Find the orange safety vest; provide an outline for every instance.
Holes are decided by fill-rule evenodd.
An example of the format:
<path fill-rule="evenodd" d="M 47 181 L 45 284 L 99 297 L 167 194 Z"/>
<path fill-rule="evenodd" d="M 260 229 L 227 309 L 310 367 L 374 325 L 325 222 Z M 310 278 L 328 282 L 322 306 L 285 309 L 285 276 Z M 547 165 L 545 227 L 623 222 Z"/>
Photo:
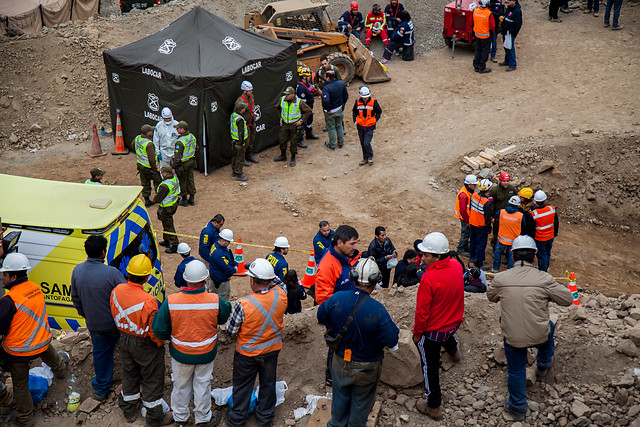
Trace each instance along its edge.
<path fill-rule="evenodd" d="M 171 345 L 181 353 L 194 355 L 205 354 L 214 350 L 217 341 L 218 325 L 219 299 L 217 293 L 206 293 L 198 294 L 177 293 L 168 296 L 168 305 L 171 321 Z"/>
<path fill-rule="evenodd" d="M 112 315 L 118 329 L 122 332 L 139 337 L 148 337 L 161 347 L 164 342 L 153 335 L 151 325 L 153 317 L 158 309 L 158 304 L 156 299 L 145 291 L 142 285 L 131 282 L 117 286 L 112 290 L 110 303 Z"/>
<path fill-rule="evenodd" d="M 473 12 L 473 23 L 474 21 L 473 29 L 476 37 L 482 39 L 487 39 L 490 35 L 489 19 L 491 19 L 491 11 L 486 8 L 476 8 Z"/>
<path fill-rule="evenodd" d="M 2 347 L 6 353 L 16 356 L 32 356 L 44 352 L 53 338 L 49 328 L 43 292 L 38 285 L 30 281 L 26 281 L 13 287 L 5 294 L 10 296 L 14 303 L 17 310 L 13 317 L 9 329 L 2 342 Z"/>
<path fill-rule="evenodd" d="M 547 241 L 554 238 L 554 234 L 555 210 L 553 206 L 548 205 L 541 208 L 538 208 L 531 211 L 536 227 L 535 235 L 534 239 L 538 241 Z"/>
<path fill-rule="evenodd" d="M 500 214 L 499 221 L 498 241 L 499 241 L 504 245 L 511 246 L 515 238 L 521 234 L 521 226 L 523 215 L 523 213 L 519 211 L 512 214 L 507 213 L 506 209 L 502 209 Z"/>
<path fill-rule="evenodd" d="M 358 98 L 357 103 L 358 115 L 356 118 L 356 123 L 361 126 L 366 127 L 370 127 L 376 125 L 376 120 L 375 116 L 373 112 L 374 104 L 375 100 L 370 97 L 368 102 L 364 103 L 362 98 Z"/>
<path fill-rule="evenodd" d="M 467 204 L 465 208 L 467 213 L 468 214 L 469 214 L 470 206 L 470 202 L 472 197 L 472 193 L 468 191 L 465 185 L 463 185 L 463 186 L 457 194 L 456 198 L 456 202 L 454 214 L 455 217 L 461 220 L 463 220 L 463 219 L 460 213 L 460 206 L 459 195 L 464 192 L 467 196 Z"/>
<path fill-rule="evenodd" d="M 481 196 L 479 193 L 473 193 L 471 200 L 469 214 L 469 221 L 470 225 L 477 227 L 485 227 L 484 205 L 489 201 L 489 198 Z"/>
<path fill-rule="evenodd" d="M 287 306 L 287 297 L 285 293 L 278 285 L 263 294 L 255 293 L 239 300 L 244 311 L 245 319 L 237 336 L 236 351 L 246 356 L 251 357 L 282 349 L 282 337 L 284 313 Z"/>

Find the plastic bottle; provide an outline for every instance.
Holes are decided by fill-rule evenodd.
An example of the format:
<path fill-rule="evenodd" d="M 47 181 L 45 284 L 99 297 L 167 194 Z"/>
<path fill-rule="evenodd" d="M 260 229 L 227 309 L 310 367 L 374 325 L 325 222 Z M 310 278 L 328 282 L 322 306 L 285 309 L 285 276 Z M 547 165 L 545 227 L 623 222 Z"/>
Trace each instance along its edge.
<path fill-rule="evenodd" d="M 80 394 L 77 383 L 77 379 L 73 373 L 70 378 L 67 382 L 67 389 L 68 387 L 67 393 L 68 399 L 67 410 L 70 412 L 76 412 L 80 405 Z"/>

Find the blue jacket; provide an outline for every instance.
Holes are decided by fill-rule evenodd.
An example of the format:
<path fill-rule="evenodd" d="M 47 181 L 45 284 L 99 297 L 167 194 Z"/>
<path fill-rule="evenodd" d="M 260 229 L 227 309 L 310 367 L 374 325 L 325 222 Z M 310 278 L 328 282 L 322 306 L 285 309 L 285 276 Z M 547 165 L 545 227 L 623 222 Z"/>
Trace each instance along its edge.
<path fill-rule="evenodd" d="M 319 230 L 314 237 L 313 241 L 314 259 L 315 257 L 316 269 L 319 264 L 322 258 L 327 252 L 331 246 L 331 242 L 335 233 L 334 230 L 330 230 L 330 234 L 326 238 Z"/>
<path fill-rule="evenodd" d="M 313 85 L 307 87 L 303 82 L 298 82 L 296 90 L 296 95 L 307 104 L 312 110 L 314 106 L 314 94 L 308 89 L 313 87 Z"/>
<path fill-rule="evenodd" d="M 348 99 L 348 93 L 345 84 L 340 80 L 333 80 L 323 86 L 322 102 L 323 110 L 326 112 L 342 106 L 343 109 Z"/>
<path fill-rule="evenodd" d="M 184 280 L 183 275 L 187 264 L 196 259 L 192 256 L 187 256 L 178 266 L 176 272 L 174 276 L 174 283 L 177 288 L 182 288 L 183 286 L 187 286 L 187 282 Z"/>
<path fill-rule="evenodd" d="M 409 46 L 413 45 L 415 41 L 414 36 L 414 28 L 413 24 L 411 20 L 401 22 L 396 28 L 391 37 L 391 41 L 405 46 Z"/>
<path fill-rule="evenodd" d="M 504 14 L 504 19 L 502 23 L 502 35 L 506 35 L 508 31 L 514 39 L 519 32 L 522 26 L 523 21 L 522 16 L 522 12 L 520 4 L 516 2 L 516 5 L 512 8 L 508 6 Z"/>
<path fill-rule="evenodd" d="M 199 253 L 200 257 L 204 260 L 208 260 L 210 256 L 211 252 L 212 245 L 218 240 L 219 234 L 219 230 L 214 227 L 210 220 L 200 233 L 199 248 Z"/>
<path fill-rule="evenodd" d="M 217 240 L 212 248 L 214 249 L 209 258 L 209 270 L 212 280 L 219 282 L 224 282 L 229 280 L 232 275 L 236 272 L 237 263 L 233 254 L 229 248 L 222 248 Z"/>
<path fill-rule="evenodd" d="M 339 19 L 337 24 L 338 28 L 340 28 L 349 24 L 352 26 L 352 30 L 358 31 L 362 30 L 364 25 L 364 21 L 363 16 L 361 12 L 357 12 L 355 16 L 351 15 L 350 10 L 348 10 L 343 13 Z"/>
<path fill-rule="evenodd" d="M 350 349 L 352 353 L 352 361 L 367 362 L 382 360 L 384 356 L 383 347 L 393 348 L 398 344 L 399 330 L 382 304 L 372 298 L 368 298 L 360 307 L 342 339 L 337 354 L 343 358 L 345 349 Z M 337 335 L 352 312 L 357 302 L 366 291 L 358 289 L 336 293 L 321 305 L 319 306 L 317 314 L 318 321 L 329 329 L 333 331 L 333 336 Z"/>
<path fill-rule="evenodd" d="M 282 280 L 284 280 L 284 276 L 288 270 L 288 264 L 283 255 L 279 253 L 273 252 L 268 254 L 266 258 L 269 262 L 273 265 L 275 274 Z"/>

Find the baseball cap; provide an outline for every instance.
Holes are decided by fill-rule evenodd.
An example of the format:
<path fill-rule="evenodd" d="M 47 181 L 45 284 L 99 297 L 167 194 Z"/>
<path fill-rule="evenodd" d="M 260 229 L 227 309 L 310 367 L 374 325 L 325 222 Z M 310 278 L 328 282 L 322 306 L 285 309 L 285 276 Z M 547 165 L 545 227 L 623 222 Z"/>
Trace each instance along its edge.
<path fill-rule="evenodd" d="M 153 126 L 148 124 L 144 124 L 141 128 L 141 133 L 146 133 L 150 131 L 152 131 L 156 128 Z"/>
<path fill-rule="evenodd" d="M 174 125 L 174 128 L 179 128 L 188 129 L 188 125 L 186 121 L 180 121 L 178 124 Z"/>
<path fill-rule="evenodd" d="M 292 86 L 288 86 L 283 93 L 284 95 L 288 95 L 295 94 L 295 91 L 293 87 Z"/>
<path fill-rule="evenodd" d="M 90 172 L 93 178 L 94 177 L 104 175 L 106 174 L 106 171 L 103 170 L 97 167 L 93 167 Z"/>
<path fill-rule="evenodd" d="M 167 165 L 163 165 L 160 170 L 160 172 L 171 173 L 173 173 L 173 170 L 171 166 Z"/>

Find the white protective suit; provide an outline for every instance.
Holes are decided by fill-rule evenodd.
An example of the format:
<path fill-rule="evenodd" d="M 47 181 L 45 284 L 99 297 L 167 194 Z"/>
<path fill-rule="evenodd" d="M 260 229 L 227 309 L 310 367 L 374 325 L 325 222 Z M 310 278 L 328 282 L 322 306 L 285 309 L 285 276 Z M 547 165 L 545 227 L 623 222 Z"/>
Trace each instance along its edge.
<path fill-rule="evenodd" d="M 160 153 L 161 157 L 160 161 L 160 165 L 171 165 L 175 150 L 175 142 L 179 135 L 175 127 L 173 127 L 179 123 L 171 115 L 171 120 L 167 122 L 163 120 L 159 121 L 155 126 L 153 141 L 156 149 L 156 153 Z"/>

